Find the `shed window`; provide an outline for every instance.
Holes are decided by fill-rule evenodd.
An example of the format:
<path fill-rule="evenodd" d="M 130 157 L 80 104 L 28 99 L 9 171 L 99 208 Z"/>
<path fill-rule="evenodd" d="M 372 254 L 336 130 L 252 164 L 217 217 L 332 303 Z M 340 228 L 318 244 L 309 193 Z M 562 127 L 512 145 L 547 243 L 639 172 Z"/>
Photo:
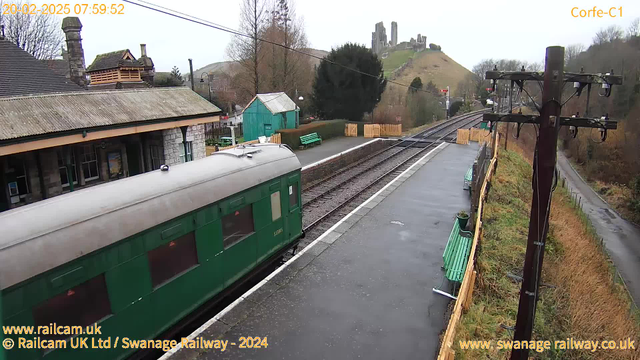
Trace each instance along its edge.
<path fill-rule="evenodd" d="M 280 193 L 279 191 L 272 194 L 271 195 L 271 203 L 272 221 L 275 221 L 281 218 L 281 208 L 280 197 Z"/>
<path fill-rule="evenodd" d="M 58 326 L 77 326 L 86 327 L 95 323 L 111 314 L 111 309 L 104 274 L 102 274 L 47 300 L 33 309 L 34 326 L 49 326 L 49 324 L 54 323 Z M 70 337 L 70 335 L 49 335 L 43 337 L 50 339 L 62 339 Z"/>
<path fill-rule="evenodd" d="M 148 256 L 150 267 L 152 282 L 152 286 L 156 287 L 167 282 L 179 274 L 198 264 L 195 236 L 193 231 L 148 252 Z"/>
<path fill-rule="evenodd" d="M 234 212 L 224 216 L 222 219 L 223 237 L 223 241 L 224 249 L 226 249 L 237 243 L 254 232 L 254 227 L 252 209 L 252 205 L 248 205 Z"/>
<path fill-rule="evenodd" d="M 296 182 L 295 184 L 289 185 L 289 201 L 290 209 L 291 209 L 295 208 L 298 204 L 298 185 Z"/>

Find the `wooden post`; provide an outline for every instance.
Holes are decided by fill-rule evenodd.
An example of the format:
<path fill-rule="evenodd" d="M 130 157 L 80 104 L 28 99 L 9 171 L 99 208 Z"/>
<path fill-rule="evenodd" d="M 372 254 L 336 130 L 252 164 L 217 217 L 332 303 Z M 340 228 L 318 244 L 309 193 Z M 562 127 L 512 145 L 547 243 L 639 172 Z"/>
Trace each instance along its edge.
<path fill-rule="evenodd" d="M 471 277 L 470 278 L 469 286 L 466 293 L 464 302 L 463 303 L 463 308 L 466 313 L 469 309 L 471 304 L 473 291 L 474 286 L 477 273 L 474 269 Z M 471 253 L 470 256 L 474 256 Z"/>

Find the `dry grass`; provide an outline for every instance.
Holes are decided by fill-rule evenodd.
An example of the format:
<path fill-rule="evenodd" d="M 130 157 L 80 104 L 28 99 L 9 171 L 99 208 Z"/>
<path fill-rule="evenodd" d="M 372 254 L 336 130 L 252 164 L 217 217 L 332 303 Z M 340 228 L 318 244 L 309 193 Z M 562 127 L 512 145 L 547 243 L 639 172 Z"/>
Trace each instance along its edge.
<path fill-rule="evenodd" d="M 540 340 L 559 340 L 571 337 L 578 340 L 621 340 L 629 337 L 635 340 L 637 349 L 640 341 L 640 328 L 637 313 L 632 312 L 627 294 L 614 280 L 612 268 L 604 251 L 598 243 L 594 232 L 584 215 L 574 208 L 566 189 L 557 189 L 553 196 L 549 234 L 546 246 L 542 282 L 556 286 L 541 288 L 534 329 L 534 338 Z M 500 325 L 513 326 L 515 323 L 520 285 L 509 278 L 507 274 L 521 274 L 527 237 L 531 194 L 531 173 L 530 152 L 518 146 L 515 141 L 509 141 L 509 151 L 501 150 L 497 171 L 494 177 L 484 213 L 484 231 L 477 260 L 478 280 L 474 289 L 473 303 L 468 313 L 463 316 L 454 343 L 457 349 L 458 340 L 510 340 L 513 334 Z M 584 350 L 552 350 L 539 353 L 531 352 L 530 356 L 537 359 L 640 359 L 640 352 L 599 350 L 594 353 Z M 509 355 L 507 351 L 491 350 L 468 350 L 464 353 L 457 351 L 456 359 L 506 359 Z"/>
<path fill-rule="evenodd" d="M 446 55 L 445 53 L 433 51 L 423 51 L 415 55 L 410 65 L 395 77 L 395 81 L 405 84 L 410 84 L 415 77 L 420 77 L 424 85 L 431 81 L 439 88 L 443 89 L 450 85 L 450 90 L 453 94 L 459 82 L 465 78 L 471 72 Z M 389 84 L 388 87 L 393 87 L 397 85 Z"/>

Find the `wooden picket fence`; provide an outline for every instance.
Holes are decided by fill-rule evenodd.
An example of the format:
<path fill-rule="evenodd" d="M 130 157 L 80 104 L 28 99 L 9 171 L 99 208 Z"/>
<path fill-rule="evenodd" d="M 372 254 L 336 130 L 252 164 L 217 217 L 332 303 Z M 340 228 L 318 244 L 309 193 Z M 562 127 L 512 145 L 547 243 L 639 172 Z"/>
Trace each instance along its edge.
<path fill-rule="evenodd" d="M 281 138 L 281 134 L 279 133 L 275 133 L 271 135 L 270 143 L 272 143 L 281 144 L 282 142 Z"/>
<path fill-rule="evenodd" d="M 364 124 L 364 137 L 369 138 L 385 136 L 402 136 L 402 124 Z"/>
<path fill-rule="evenodd" d="M 345 123 L 345 136 L 348 137 L 357 137 L 358 135 L 358 133 L 357 124 L 351 124 L 347 123 L 346 125 Z"/>
<path fill-rule="evenodd" d="M 365 138 L 369 138 L 380 137 L 380 124 L 365 124 L 364 127 L 364 136 Z"/>
<path fill-rule="evenodd" d="M 498 139 L 498 134 L 495 134 L 492 140 L 491 148 L 492 152 L 492 157 L 483 182 L 478 199 L 477 217 L 475 222 L 474 235 L 471 249 L 462 283 L 446 330 L 441 345 L 437 360 L 452 360 L 456 357 L 453 348 L 456 329 L 462 315 L 462 311 L 468 311 L 471 303 L 476 274 L 475 268 L 475 259 L 478 243 L 482 236 L 482 212 L 489 182 L 490 182 L 497 159 Z"/>
<path fill-rule="evenodd" d="M 470 132 L 469 129 L 459 129 L 458 128 L 457 133 L 456 143 L 465 145 L 469 143 L 470 136 Z"/>
<path fill-rule="evenodd" d="M 490 137 L 490 134 L 488 130 L 484 129 L 475 128 L 471 128 L 470 130 L 469 141 L 471 141 L 478 142 L 482 144 L 488 142 Z"/>
<path fill-rule="evenodd" d="M 383 136 L 401 136 L 402 134 L 402 125 L 400 124 L 379 124 L 380 126 L 380 135 Z"/>

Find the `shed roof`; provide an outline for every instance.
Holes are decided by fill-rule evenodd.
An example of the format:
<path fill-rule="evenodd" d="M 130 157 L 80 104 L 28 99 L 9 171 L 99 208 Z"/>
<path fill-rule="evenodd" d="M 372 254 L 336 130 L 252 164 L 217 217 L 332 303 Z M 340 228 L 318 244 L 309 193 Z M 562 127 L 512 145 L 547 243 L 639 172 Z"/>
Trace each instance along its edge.
<path fill-rule="evenodd" d="M 84 89 L 62 75 L 58 74 L 50 69 L 47 64 L 37 59 L 8 40 L 0 40 L 0 97 L 71 91 L 81 91 Z"/>
<path fill-rule="evenodd" d="M 0 141 L 38 135 L 98 127 L 122 125 L 157 120 L 173 120 L 179 118 L 210 115 L 222 112 L 219 108 L 208 102 L 196 93 L 185 87 L 175 87 L 133 90 L 95 91 L 49 94 L 43 95 L 0 98 Z"/>
<path fill-rule="evenodd" d="M 97 55 L 92 64 L 87 67 L 87 72 L 91 72 L 95 71 L 111 69 L 122 67 L 144 67 L 143 63 L 135 59 L 135 58 L 128 49 L 106 53 Z M 134 60 L 124 59 L 124 58 L 128 53 Z"/>
<path fill-rule="evenodd" d="M 291 111 L 296 111 L 297 105 L 283 92 L 279 92 L 275 93 L 257 94 L 252 100 L 245 108 L 245 110 L 258 98 L 273 115 L 280 113 Z"/>

